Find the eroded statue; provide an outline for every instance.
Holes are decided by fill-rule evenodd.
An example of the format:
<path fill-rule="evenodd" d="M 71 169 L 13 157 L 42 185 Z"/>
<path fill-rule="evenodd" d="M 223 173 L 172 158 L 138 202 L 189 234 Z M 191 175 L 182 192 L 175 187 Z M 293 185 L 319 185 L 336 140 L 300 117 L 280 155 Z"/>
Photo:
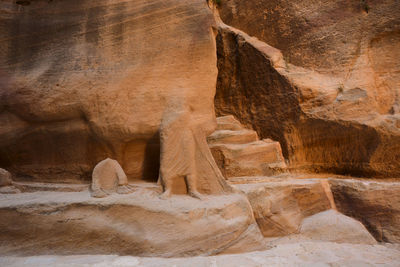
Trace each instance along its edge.
<path fill-rule="evenodd" d="M 202 194 L 219 194 L 232 191 L 231 187 L 227 184 L 222 174 L 217 166 L 206 142 L 206 137 L 215 129 L 210 126 L 209 121 L 204 121 L 204 117 L 196 115 L 191 105 L 180 105 L 178 100 L 167 108 L 160 127 L 160 141 L 161 145 L 159 182 L 163 188 L 163 193 L 162 197 L 168 197 L 173 193 L 182 192 L 186 192 L 193 197 L 200 198 Z"/>

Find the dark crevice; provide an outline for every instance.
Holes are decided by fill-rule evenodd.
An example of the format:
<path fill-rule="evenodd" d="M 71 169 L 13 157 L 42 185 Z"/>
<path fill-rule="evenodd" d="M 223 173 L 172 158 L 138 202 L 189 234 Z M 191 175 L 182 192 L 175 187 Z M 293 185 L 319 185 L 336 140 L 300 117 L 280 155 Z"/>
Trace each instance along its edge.
<path fill-rule="evenodd" d="M 24 6 L 28 6 L 32 3 L 30 1 L 22 0 L 20 1 L 16 1 L 17 6 L 18 5 Z"/>

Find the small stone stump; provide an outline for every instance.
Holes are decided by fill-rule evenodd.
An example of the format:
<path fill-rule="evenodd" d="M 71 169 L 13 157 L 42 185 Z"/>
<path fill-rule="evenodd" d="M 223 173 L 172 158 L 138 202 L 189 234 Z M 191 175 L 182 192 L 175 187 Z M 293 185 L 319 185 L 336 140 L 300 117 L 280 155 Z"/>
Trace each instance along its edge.
<path fill-rule="evenodd" d="M 119 163 L 115 160 L 107 158 L 96 165 L 93 171 L 92 177 L 91 194 L 92 197 L 102 198 L 114 193 L 124 194 L 129 193 L 132 191 L 128 184 L 127 177 Z"/>
<path fill-rule="evenodd" d="M 0 193 L 11 194 L 16 193 L 20 193 L 20 190 L 14 186 L 12 181 L 12 177 L 11 173 L 4 169 L 0 168 Z"/>

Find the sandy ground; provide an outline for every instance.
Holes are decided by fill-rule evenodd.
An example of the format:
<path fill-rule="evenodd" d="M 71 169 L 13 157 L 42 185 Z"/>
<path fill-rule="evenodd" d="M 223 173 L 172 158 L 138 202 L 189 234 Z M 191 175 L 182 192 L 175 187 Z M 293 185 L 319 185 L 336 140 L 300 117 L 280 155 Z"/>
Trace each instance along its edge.
<path fill-rule="evenodd" d="M 230 267 L 241 266 L 245 267 L 258 266 L 371 266 L 389 266 L 391 267 L 400 266 L 400 250 L 397 246 L 340 244 L 328 242 L 300 242 L 289 244 L 278 244 L 270 250 L 240 254 L 205 257 L 175 258 L 148 258 L 127 256 L 105 255 L 50 256 L 16 257 L 0 257 L 0 266 L 93 266 L 97 267 L 120 266 L 152 266 L 156 267 L 165 266 L 185 267 L 190 266 Z"/>

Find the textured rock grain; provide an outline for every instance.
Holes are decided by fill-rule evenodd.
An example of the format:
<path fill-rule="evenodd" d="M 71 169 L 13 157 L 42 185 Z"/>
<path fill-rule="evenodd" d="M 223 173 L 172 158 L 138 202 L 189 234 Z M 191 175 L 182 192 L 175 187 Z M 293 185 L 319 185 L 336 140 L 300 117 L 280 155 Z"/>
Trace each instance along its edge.
<path fill-rule="evenodd" d="M 46 192 L 24 193 L 13 195 L 0 195 L 0 250 L 2 255 L 40 255 L 106 254 L 157 256 L 167 257 L 178 256 L 213 255 L 226 252 L 241 252 L 266 248 L 262 235 L 255 223 L 251 208 L 245 196 L 241 194 L 234 194 L 223 196 L 210 196 L 206 199 L 200 200 L 185 196 L 174 196 L 165 201 L 159 198 L 160 188 L 140 186 L 134 193 L 122 195 L 116 194 L 103 198 L 91 198 L 89 192 Z"/>
<path fill-rule="evenodd" d="M 108 156 L 119 161 L 130 179 L 157 180 L 159 164 L 159 131 L 161 120 L 168 107 L 178 113 L 190 108 L 197 122 L 202 122 L 213 131 L 215 124 L 213 101 L 217 71 L 216 66 L 215 43 L 211 27 L 215 22 L 205 0 L 188 1 L 170 0 L 65 1 L 32 1 L 2 1 L 0 5 L 1 20 L 0 29 L 0 126 L 0 166 L 6 167 L 19 178 L 53 182 L 58 181 L 67 182 L 89 180 L 91 172 L 96 163 Z M 180 102 L 181 106 L 171 107 Z M 26 2 L 30 5 L 21 5 Z"/>
<path fill-rule="evenodd" d="M 340 174 L 347 174 L 380 177 L 400 177 L 400 114 L 396 111 L 389 111 L 387 107 L 385 112 L 380 112 L 378 108 L 384 108 L 374 98 L 375 83 L 370 83 L 371 88 L 357 84 L 357 78 L 350 78 L 351 85 L 343 84 L 343 78 L 290 64 L 279 50 L 239 30 L 220 23 L 217 37 L 218 65 L 219 70 L 215 103 L 218 115 L 232 114 L 244 124 L 257 131 L 261 138 L 270 138 L 280 142 L 284 156 L 290 161 L 290 168 L 298 170 L 333 172 Z M 389 94 L 390 101 L 382 100 L 392 106 L 400 102 L 397 98 L 399 86 L 394 85 L 377 94 L 382 96 Z M 376 70 L 378 72 L 398 73 L 396 65 L 392 68 Z M 393 49 L 393 56 L 396 57 L 397 49 Z M 362 77 L 369 77 L 373 74 L 367 73 Z M 257 4 L 247 1 L 245 5 Z"/>

